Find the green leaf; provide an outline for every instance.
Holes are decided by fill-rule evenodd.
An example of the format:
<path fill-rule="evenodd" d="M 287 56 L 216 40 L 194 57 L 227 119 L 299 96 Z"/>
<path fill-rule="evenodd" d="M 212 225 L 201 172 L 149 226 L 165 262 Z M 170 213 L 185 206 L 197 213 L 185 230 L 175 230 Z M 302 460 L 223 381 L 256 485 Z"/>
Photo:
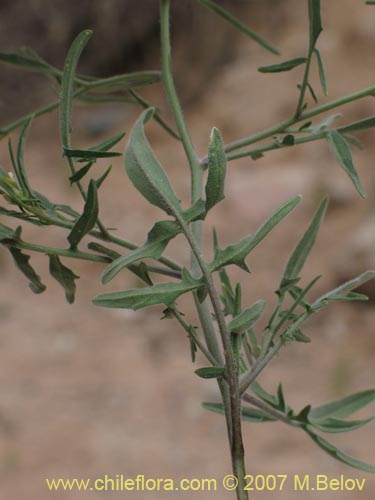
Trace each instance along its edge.
<path fill-rule="evenodd" d="M 317 48 L 314 48 L 314 52 L 316 56 L 318 66 L 319 76 L 323 91 L 325 96 L 328 96 L 328 90 L 327 86 L 325 73 L 323 61 L 320 52 Z"/>
<path fill-rule="evenodd" d="M 344 453 L 320 436 L 316 434 L 310 429 L 305 429 L 307 433 L 313 440 L 317 445 L 330 455 L 336 459 L 352 467 L 366 472 L 375 473 L 375 467 L 371 465 L 358 460 Z"/>
<path fill-rule="evenodd" d="M 375 401 L 375 389 L 371 389 L 362 391 L 328 403 L 310 409 L 309 419 L 310 418 L 315 421 L 330 418 L 340 419 L 341 418 L 345 418 L 349 416 Z"/>
<path fill-rule="evenodd" d="M 48 64 L 44 62 L 26 56 L 21 54 L 13 53 L 8 53 L 0 52 L 0 62 L 8 63 L 29 71 L 38 72 L 48 74 L 54 73 L 53 68 Z"/>
<path fill-rule="evenodd" d="M 122 156 L 122 153 L 116 152 L 107 151 L 93 150 L 92 149 L 86 150 L 80 150 L 64 148 L 64 156 L 69 157 L 67 158 L 72 158 L 76 161 L 90 161 L 94 162 L 98 159 L 105 158 Z"/>
<path fill-rule="evenodd" d="M 17 168 L 15 170 L 20 187 L 24 194 L 26 194 L 31 198 L 33 198 L 33 193 L 28 181 L 26 172 L 24 164 L 24 153 L 26 137 L 27 133 L 29 130 L 34 117 L 35 116 L 31 116 L 24 124 L 21 131 L 18 142 L 17 147 L 17 159 L 16 164 Z"/>
<path fill-rule="evenodd" d="M 221 366 L 212 366 L 210 367 L 206 367 L 200 368 L 194 371 L 195 374 L 202 378 L 206 379 L 210 379 L 222 377 L 225 375 L 226 369 L 225 367 Z"/>
<path fill-rule="evenodd" d="M 46 287 L 41 281 L 40 277 L 36 273 L 29 263 L 30 256 L 22 253 L 20 249 L 14 247 L 10 247 L 9 250 L 14 260 L 17 267 L 30 281 L 29 285 L 32 291 L 37 294 L 41 293 L 45 291 Z"/>
<path fill-rule="evenodd" d="M 338 132 L 342 133 L 342 134 L 346 133 L 360 130 L 364 130 L 375 127 L 375 116 L 372 116 L 365 118 L 344 126 L 337 128 Z"/>
<path fill-rule="evenodd" d="M 268 42 L 258 35 L 253 31 L 245 25 L 238 19 L 227 11 L 211 0 L 198 0 L 199 2 L 207 7 L 222 17 L 240 31 L 255 41 L 260 45 L 274 54 L 279 55 L 279 51 L 275 48 Z"/>
<path fill-rule="evenodd" d="M 296 196 L 284 204 L 275 211 L 271 215 L 253 236 L 248 236 L 238 243 L 230 246 L 223 250 L 219 249 L 216 250 L 214 258 L 210 265 L 211 272 L 215 271 L 229 264 L 234 264 L 247 271 L 249 270 L 244 260 L 249 253 L 261 242 L 276 225 L 290 213 L 301 200 L 301 196 Z"/>
<path fill-rule="evenodd" d="M 315 92 L 313 88 L 310 83 L 307 83 L 307 88 L 308 88 L 313 99 L 316 104 L 318 103 L 318 100 Z"/>
<path fill-rule="evenodd" d="M 76 249 L 79 243 L 86 234 L 95 226 L 98 216 L 98 203 L 97 190 L 96 186 L 95 181 L 91 180 L 89 185 L 86 202 L 85 203 L 83 212 L 74 225 L 69 235 L 68 236 L 68 240 L 72 249 Z"/>
<path fill-rule="evenodd" d="M 112 165 L 110 165 L 101 176 L 97 179 L 95 181 L 96 186 L 97 190 L 99 189 L 111 171 L 112 169 Z"/>
<path fill-rule="evenodd" d="M 275 418 L 271 417 L 263 411 L 246 407 L 241 407 L 241 419 L 244 421 L 255 423 L 269 422 L 277 420 Z M 223 415 L 225 414 L 224 409 L 222 403 L 217 403 L 203 402 L 202 404 L 203 408 L 216 413 Z"/>
<path fill-rule="evenodd" d="M 309 0 L 308 8 L 309 10 L 309 17 L 310 39 L 310 47 L 312 50 L 315 46 L 318 38 L 323 29 L 322 27 L 320 9 L 320 0 Z"/>
<path fill-rule="evenodd" d="M 328 433 L 338 433 L 349 432 L 360 428 L 375 419 L 375 417 L 372 417 L 365 419 L 349 421 L 333 418 L 329 418 L 322 420 L 313 420 L 309 415 L 309 420 L 311 425 L 317 429 L 323 432 Z"/>
<path fill-rule="evenodd" d="M 206 195 L 206 211 L 210 210 L 215 205 L 225 198 L 224 191 L 226 168 L 226 157 L 224 149 L 224 146 L 220 132 L 217 128 L 213 128 L 209 145 L 208 158 L 208 176 L 205 189 Z"/>
<path fill-rule="evenodd" d="M 332 130 L 327 133 L 328 141 L 332 151 L 341 165 L 352 181 L 357 190 L 362 197 L 362 198 L 366 198 L 366 194 L 362 185 L 355 167 L 353 163 L 352 157 L 349 145 L 345 138 L 336 130 Z"/>
<path fill-rule="evenodd" d="M 0 242 L 7 241 L 16 240 L 18 239 L 18 235 L 16 231 L 0 223 Z"/>
<path fill-rule="evenodd" d="M 252 327 L 262 314 L 264 310 L 266 303 L 264 300 L 259 300 L 249 308 L 243 311 L 238 315 L 231 320 L 228 325 L 228 329 L 232 332 L 241 333 L 247 330 Z"/>
<path fill-rule="evenodd" d="M 131 309 L 135 310 L 159 304 L 164 304 L 168 306 L 172 305 L 178 297 L 185 293 L 201 288 L 204 284 L 200 281 L 189 278 L 185 275 L 183 279 L 180 283 L 165 283 L 157 284 L 151 287 L 117 292 L 112 292 L 99 295 L 92 300 L 94 304 L 102 307 L 119 308 Z"/>
<path fill-rule="evenodd" d="M 275 73 L 288 71 L 296 67 L 305 63 L 307 59 L 305 58 L 307 57 L 298 57 L 300 58 L 295 58 L 278 64 L 266 66 L 258 67 L 258 71 L 262 73 Z"/>
<path fill-rule="evenodd" d="M 170 241 L 180 232 L 180 228 L 177 223 L 170 221 L 160 221 L 155 224 L 148 234 L 146 242 L 140 247 L 120 257 L 110 264 L 105 270 L 102 275 L 102 283 L 107 283 L 117 275 L 123 268 L 136 261 L 147 258 L 159 259 Z"/>
<path fill-rule="evenodd" d="M 69 50 L 65 61 L 61 84 L 60 107 L 60 131 L 63 148 L 70 149 L 70 140 L 72 127 L 71 124 L 71 117 L 73 97 L 74 82 L 77 64 L 81 54 L 84 48 L 92 34 L 92 30 L 85 30 L 79 34 L 73 42 Z"/>
<path fill-rule="evenodd" d="M 316 310 L 326 305 L 329 301 L 336 300 L 366 300 L 367 297 L 360 294 L 350 294 L 351 290 L 355 289 L 375 277 L 375 271 L 370 270 L 363 273 L 357 277 L 324 294 L 317 299 L 311 307 Z"/>
<path fill-rule="evenodd" d="M 109 77 L 86 82 L 86 88 L 92 92 L 98 92 L 103 93 L 121 91 L 143 86 L 147 86 L 161 81 L 161 71 L 149 70 L 148 71 L 144 71 L 125 74 L 111 76 Z"/>
<path fill-rule="evenodd" d="M 85 165 L 78 170 L 74 172 L 74 174 L 69 177 L 69 182 L 70 180 L 71 185 L 76 182 L 80 181 L 89 171 L 93 165 L 93 162 L 90 162 Z"/>
<path fill-rule="evenodd" d="M 75 280 L 79 278 L 79 276 L 75 275 L 70 269 L 63 265 L 61 261 L 58 256 L 54 255 L 49 255 L 49 270 L 51 275 L 64 289 L 67 302 L 70 304 L 74 303 L 76 287 Z"/>
<path fill-rule="evenodd" d="M 307 257 L 313 246 L 321 223 L 323 219 L 329 198 L 324 198 L 314 216 L 310 225 L 292 254 L 287 264 L 281 283 L 281 288 L 284 283 L 297 278 L 305 262 Z"/>
<path fill-rule="evenodd" d="M 251 390 L 261 399 L 269 404 L 275 408 L 277 408 L 279 403 L 277 398 L 269 393 L 257 382 L 253 382 L 251 385 Z"/>
<path fill-rule="evenodd" d="M 125 156 L 125 167 L 130 180 L 138 191 L 152 204 L 160 208 L 170 215 L 174 215 L 177 212 L 181 213 L 180 201 L 178 200 L 168 179 L 160 164 L 156 159 L 147 140 L 144 131 L 144 124 L 154 115 L 154 109 L 150 108 L 142 113 L 133 128 L 131 132 Z"/>
<path fill-rule="evenodd" d="M 288 146 L 293 146 L 295 143 L 295 138 L 292 134 L 288 134 L 283 138 L 282 143 L 283 145 Z"/>
<path fill-rule="evenodd" d="M 108 151 L 124 138 L 126 134 L 126 132 L 122 132 L 108 139 L 107 139 L 91 148 L 88 149 L 90 150 L 103 151 Z"/>

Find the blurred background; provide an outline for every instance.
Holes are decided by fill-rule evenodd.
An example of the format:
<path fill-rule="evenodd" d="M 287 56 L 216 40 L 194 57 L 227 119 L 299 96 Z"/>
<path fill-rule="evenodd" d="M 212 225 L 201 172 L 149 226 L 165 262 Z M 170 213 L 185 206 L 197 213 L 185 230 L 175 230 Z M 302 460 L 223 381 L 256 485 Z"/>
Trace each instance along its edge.
<path fill-rule="evenodd" d="M 201 400 L 217 401 L 215 382 L 199 380 L 192 371 L 206 362 L 200 357 L 192 367 L 186 335 L 172 320 L 160 321 L 161 307 L 136 312 L 94 308 L 90 299 L 104 289 L 100 284 L 101 266 L 86 263 L 66 262 L 80 277 L 75 305 L 66 305 L 62 290 L 49 277 L 45 256 L 32 255 L 32 262 L 48 288 L 44 295 L 34 296 L 5 251 L 0 248 L 0 499 L 117 498 L 122 493 L 47 492 L 45 477 L 100 477 L 105 474 L 170 478 L 220 478 L 231 472 L 223 418 L 201 409 Z M 323 195 L 329 192 L 330 204 L 325 222 L 304 273 L 304 282 L 321 273 L 314 296 L 374 266 L 374 132 L 357 134 L 366 148 L 353 150 L 353 157 L 369 197 L 363 202 L 323 142 L 269 153 L 257 162 L 247 158 L 230 163 L 226 199 L 208 217 L 204 238 L 207 254 L 211 256 L 211 228 L 216 225 L 222 246 L 232 243 L 250 233 L 281 203 L 300 192 L 304 202 L 249 257 L 250 276 L 232 268 L 231 275 L 244 283 L 244 301 L 247 305 L 265 297 L 272 312 L 275 291 L 289 256 Z M 212 126 L 218 126 L 227 142 L 261 130 L 292 115 L 296 106 L 301 70 L 272 75 L 257 73 L 257 67 L 305 55 L 307 48 L 307 1 L 243 0 L 220 2 L 281 50 L 282 60 L 264 50 L 192 0 L 173 1 L 173 49 L 176 80 L 198 155 L 205 155 Z M 46 59 L 60 68 L 71 42 L 81 29 L 93 28 L 94 34 L 83 54 L 78 71 L 100 76 L 160 67 L 158 11 L 157 0 L 95 0 L 76 2 L 30 0 L 26 3 L 1 0 L 0 51 L 14 51 L 23 46 L 33 47 Z M 272 394 L 281 380 L 288 404 L 297 410 L 309 403 L 315 405 L 374 385 L 374 307 L 370 303 L 336 304 L 311 319 L 303 332 L 312 338 L 312 345 L 296 344 L 283 351 L 260 380 Z M 327 72 L 329 98 L 322 96 L 316 76 L 317 68 L 311 70 L 321 104 L 374 84 L 373 66 L 375 9 L 357 0 L 322 1 L 323 31 L 319 44 Z M 281 424 L 244 424 L 248 474 L 324 474 L 368 479 L 362 498 L 372 498 L 375 491 L 373 478 L 329 458 L 302 434 Z M 33 123 L 25 156 L 32 187 L 58 203 L 67 202 L 80 211 L 83 205 L 76 191 L 69 186 L 67 165 L 61 157 L 57 113 L 50 114 Z M 140 243 L 161 213 L 146 205 L 127 179 L 120 159 L 113 162 L 113 170 L 100 192 L 102 220 L 128 240 Z M 2 64 L 0 82 L 0 126 L 55 99 L 53 91 L 41 75 L 32 75 Z M 132 126 L 140 111 L 135 105 L 77 106 L 74 116 L 74 146 L 83 149 Z M 188 199 L 188 167 L 179 146 L 158 127 L 150 123 L 147 134 L 182 200 Z M 363 461 L 375 462 L 371 439 L 373 432 L 371 425 L 346 435 L 329 435 L 327 439 Z M 67 236 L 62 230 L 24 226 L 24 239 L 64 247 Z M 338 110 L 337 124 L 344 124 L 374 114 L 374 100 L 364 99 Z M 156 85 L 141 91 L 143 96 L 159 106 L 166 118 L 170 118 L 161 86 Z M 299 493 L 286 489 L 282 492 L 258 492 L 254 498 L 315 498 L 314 492 Z M 106 291 L 140 285 L 126 270 L 106 287 Z M 177 237 L 167 254 L 188 264 L 184 241 Z M 179 493 L 179 499 L 233 498 L 219 489 L 216 493 Z M 131 493 L 136 498 L 170 499 L 169 492 Z M 1 164 L 10 171 L 6 140 L 0 142 Z M 178 303 L 192 319 L 192 302 L 184 298 Z M 375 297 L 374 281 L 361 291 Z M 353 493 L 337 492 L 336 498 L 353 499 Z M 319 498 L 334 498 L 333 492 L 319 492 Z M 98 177 L 105 163 L 94 167 Z"/>

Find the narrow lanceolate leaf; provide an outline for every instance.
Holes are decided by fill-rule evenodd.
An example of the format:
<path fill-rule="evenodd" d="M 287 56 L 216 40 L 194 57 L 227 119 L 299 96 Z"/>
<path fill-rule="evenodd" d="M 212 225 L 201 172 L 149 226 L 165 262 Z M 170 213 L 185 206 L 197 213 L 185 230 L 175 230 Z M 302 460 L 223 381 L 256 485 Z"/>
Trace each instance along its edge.
<path fill-rule="evenodd" d="M 360 428 L 367 424 L 375 419 L 375 417 L 371 417 L 366 419 L 355 420 L 349 421 L 333 418 L 329 418 L 322 420 L 316 420 L 309 418 L 309 419 L 312 426 L 321 431 L 327 433 L 338 433 L 349 432 Z"/>
<path fill-rule="evenodd" d="M 31 116 L 25 123 L 21 131 L 18 142 L 17 146 L 16 167 L 17 165 L 16 173 L 17 177 L 20 187 L 24 193 L 33 198 L 33 194 L 30 186 L 28 181 L 24 163 L 24 154 L 26 138 L 27 133 L 29 130 L 34 117 L 35 116 Z"/>
<path fill-rule="evenodd" d="M 238 315 L 231 320 L 228 325 L 228 329 L 232 332 L 237 333 L 241 333 L 247 330 L 252 327 L 262 314 L 264 310 L 266 303 L 264 300 L 260 300 L 249 308 L 243 311 Z"/>
<path fill-rule="evenodd" d="M 174 215 L 177 212 L 181 213 L 180 201 L 177 198 L 167 176 L 154 155 L 144 132 L 144 125 L 153 115 L 155 109 L 151 108 L 142 113 L 133 128 L 131 132 L 125 156 L 125 167 L 130 180 L 139 192 L 152 204 L 160 208 L 170 215 Z"/>
<path fill-rule="evenodd" d="M 352 123 L 342 127 L 339 127 L 337 130 L 342 134 L 362 130 L 364 130 L 375 127 L 375 116 L 371 116 L 366 118 L 365 118 Z"/>
<path fill-rule="evenodd" d="M 122 156 L 122 153 L 109 151 L 90 150 L 80 150 L 64 148 L 64 156 L 71 158 L 78 162 L 89 161 L 95 162 L 97 159 L 113 157 Z"/>
<path fill-rule="evenodd" d="M 315 443 L 327 453 L 338 460 L 352 467 L 366 472 L 375 473 L 375 467 L 371 465 L 356 459 L 344 453 L 333 445 L 320 436 L 316 434 L 310 429 L 306 430 L 306 431 L 310 437 L 314 440 Z"/>
<path fill-rule="evenodd" d="M 318 38 L 323 29 L 322 27 L 320 9 L 320 0 L 308 0 L 309 2 L 308 6 L 309 10 L 309 16 L 310 38 L 310 45 L 311 49 L 315 46 Z"/>
<path fill-rule="evenodd" d="M 24 55 L 15 53 L 8 53 L 0 52 L 0 62 L 11 64 L 23 69 L 34 72 L 39 72 L 49 74 L 53 74 L 54 72 L 52 67 L 46 63 Z"/>
<path fill-rule="evenodd" d="M 172 221 L 162 221 L 156 223 L 148 234 L 146 242 L 140 247 L 120 257 L 110 264 L 105 270 L 102 275 L 102 282 L 107 283 L 125 267 L 141 259 L 148 258 L 159 259 L 164 251 L 167 245 L 180 231 L 178 224 Z"/>
<path fill-rule="evenodd" d="M 253 31 L 245 25 L 238 19 L 227 11 L 221 7 L 215 2 L 211 0 L 197 0 L 202 4 L 209 8 L 216 13 L 222 17 L 240 31 L 274 54 L 278 55 L 279 51 L 275 48 L 268 42 L 258 35 Z"/>
<path fill-rule="evenodd" d="M 75 183 L 81 180 L 89 171 L 93 165 L 93 162 L 89 162 L 78 170 L 74 172 L 74 174 L 69 177 L 69 180 L 71 184 Z"/>
<path fill-rule="evenodd" d="M 269 233 L 276 225 L 290 213 L 301 200 L 301 196 L 296 196 L 284 204 L 274 212 L 271 215 L 257 231 L 253 236 L 248 236 L 238 243 L 230 246 L 223 250 L 219 249 L 216 250 L 214 259 L 210 265 L 211 272 L 215 271 L 227 265 L 232 264 L 237 265 L 248 272 L 248 268 L 245 262 L 246 257 Z"/>
<path fill-rule="evenodd" d="M 95 180 L 96 188 L 99 189 L 105 180 L 108 176 L 112 169 L 112 165 L 111 164 L 99 178 Z"/>
<path fill-rule="evenodd" d="M 60 107 L 60 131 L 63 148 L 70 148 L 71 124 L 71 116 L 75 75 L 79 58 L 84 48 L 92 34 L 92 30 L 85 30 L 78 35 L 69 49 L 65 62 L 61 84 Z"/>
<path fill-rule="evenodd" d="M 107 293 L 99 295 L 92 300 L 94 304 L 102 307 L 131 309 L 135 310 L 159 304 L 164 304 L 168 306 L 172 305 L 177 298 L 183 294 L 198 289 L 204 285 L 201 281 L 185 279 L 178 283 L 164 283 L 155 285 L 147 288 Z"/>
<path fill-rule="evenodd" d="M 307 257 L 313 246 L 320 226 L 322 222 L 328 202 L 328 198 L 324 198 L 314 216 L 313 220 L 292 254 L 287 264 L 281 284 L 283 287 L 283 283 L 298 277 L 301 270 L 307 258 Z"/>
<path fill-rule="evenodd" d="M 32 291 L 37 294 L 42 293 L 47 287 L 42 283 L 40 278 L 30 264 L 29 265 L 30 256 L 25 254 L 18 248 L 10 247 L 9 250 L 14 260 L 17 267 L 30 281 L 29 285 Z"/>
<path fill-rule="evenodd" d="M 95 181 L 91 180 L 89 186 L 88 190 L 87 197 L 82 215 L 79 217 L 68 236 L 68 240 L 72 249 L 76 249 L 79 243 L 86 234 L 94 227 L 98 217 L 98 203 L 97 190 L 96 186 Z"/>
<path fill-rule="evenodd" d="M 329 301 L 336 300 L 364 300 L 364 296 L 360 294 L 354 294 L 354 296 L 350 293 L 352 290 L 357 288 L 366 282 L 374 278 L 375 276 L 375 271 L 370 270 L 363 273 L 359 276 L 326 293 L 317 299 L 314 303 L 312 307 L 315 309 L 325 306 Z"/>
<path fill-rule="evenodd" d="M 258 71 L 262 73 L 275 73 L 288 71 L 292 69 L 305 63 L 306 61 L 306 57 L 298 57 L 300 58 L 295 58 L 284 62 L 273 65 L 258 67 Z"/>
<path fill-rule="evenodd" d="M 332 151 L 341 165 L 352 181 L 357 190 L 362 197 L 365 198 L 366 194 L 360 180 L 356 169 L 353 163 L 352 157 L 349 145 L 345 138 L 336 130 L 331 130 L 327 135 L 328 141 Z"/>
<path fill-rule="evenodd" d="M 64 289 L 67 302 L 70 304 L 74 303 L 76 287 L 75 280 L 79 278 L 79 276 L 75 275 L 70 269 L 63 265 L 61 261 L 58 256 L 54 255 L 49 255 L 49 270 L 51 275 Z"/>
<path fill-rule="evenodd" d="M 260 410 L 246 407 L 241 407 L 241 420 L 254 423 L 258 423 L 274 421 L 277 420 L 264 412 Z M 216 403 L 204 402 L 202 404 L 203 408 L 216 413 L 223 415 L 225 414 L 223 404 L 221 403 Z"/>
<path fill-rule="evenodd" d="M 208 176 L 205 189 L 206 195 L 206 211 L 210 210 L 215 205 L 225 198 L 224 189 L 226 170 L 226 157 L 224 149 L 224 146 L 220 132 L 217 128 L 213 128 L 209 145 L 208 158 Z"/>
<path fill-rule="evenodd" d="M 315 407 L 311 408 L 309 415 L 309 419 L 315 420 L 323 420 L 329 418 L 334 418 L 339 419 L 348 417 L 366 406 L 375 403 L 375 389 L 370 389 L 368 390 L 362 391 L 328 403 Z"/>
<path fill-rule="evenodd" d="M 221 366 L 212 366 L 210 367 L 205 367 L 197 369 L 194 373 L 200 377 L 206 379 L 211 379 L 215 378 L 222 377 L 224 376 L 226 371 L 225 367 Z"/>
<path fill-rule="evenodd" d="M 323 91 L 325 96 L 329 95 L 328 94 L 328 91 L 323 61 L 320 52 L 316 47 L 314 50 L 318 65 L 319 76 Z"/>

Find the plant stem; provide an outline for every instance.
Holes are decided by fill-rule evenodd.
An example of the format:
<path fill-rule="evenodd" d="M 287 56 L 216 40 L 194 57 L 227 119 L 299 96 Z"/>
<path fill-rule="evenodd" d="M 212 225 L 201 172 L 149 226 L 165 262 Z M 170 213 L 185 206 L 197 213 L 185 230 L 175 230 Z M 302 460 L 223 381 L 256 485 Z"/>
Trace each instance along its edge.
<path fill-rule="evenodd" d="M 201 195 L 203 183 L 203 171 L 200 164 L 194 149 L 179 100 L 174 82 L 171 61 L 170 19 L 170 3 L 166 0 L 160 2 L 161 41 L 162 63 L 162 77 L 168 100 L 172 110 L 174 118 L 188 161 L 190 169 L 192 182 L 191 189 L 191 198 L 193 203 L 199 199 Z M 216 359 L 219 364 L 223 363 L 222 357 L 218 343 L 216 333 L 212 323 L 211 315 L 206 301 L 200 303 L 194 292 L 194 299 L 201 323 L 205 338 L 206 344 L 210 352 Z M 198 221 L 192 224 L 192 228 L 194 236 L 199 245 L 201 241 L 201 223 Z M 196 274 L 199 268 L 193 257 L 192 262 L 192 268 L 193 274 Z"/>
<path fill-rule="evenodd" d="M 194 272 L 199 267 L 207 284 L 208 292 L 217 320 L 223 346 L 228 380 L 230 404 L 230 411 L 226 410 L 227 426 L 230 430 L 231 444 L 231 451 L 233 471 L 238 480 L 237 495 L 238 500 L 247 500 L 248 496 L 244 488 L 245 484 L 244 447 L 243 449 L 241 422 L 241 402 L 239 394 L 238 375 L 234 363 L 229 333 L 221 307 L 220 301 L 216 291 L 212 277 L 201 253 L 201 223 L 193 223 L 191 232 L 183 219 L 179 216 L 177 219 L 189 243 L 195 259 L 192 263 Z M 187 128 L 174 84 L 171 63 L 170 22 L 169 16 L 170 0 L 160 0 L 160 7 L 162 66 L 162 74 L 165 87 L 174 115 L 175 120 L 190 167 L 192 182 L 191 190 L 192 204 L 201 197 L 203 183 L 203 172 L 192 144 L 189 132 Z M 204 313 L 201 310 L 201 314 L 208 314 L 207 308 Z M 200 306 L 196 300 L 198 309 L 202 309 Z M 217 338 L 208 341 L 215 342 Z M 205 335 L 211 335 L 211 331 Z M 222 403 L 226 403 L 224 397 Z"/>
<path fill-rule="evenodd" d="M 289 419 L 281 412 L 275 409 L 271 406 L 260 400 L 246 393 L 242 395 L 242 399 L 247 402 L 267 413 L 271 416 L 277 419 L 290 426 L 297 427 L 302 427 L 298 423 L 293 421 Z"/>
<path fill-rule="evenodd" d="M 227 153 L 255 143 L 273 136 L 283 131 L 299 122 L 306 120 L 330 110 L 368 96 L 375 96 L 375 85 L 329 102 L 325 104 L 315 107 L 308 111 L 304 111 L 298 118 L 294 117 L 285 120 L 274 126 L 257 133 L 235 141 L 226 145 L 225 150 Z M 201 164 L 205 165 L 209 159 L 205 157 L 201 160 Z"/>
<path fill-rule="evenodd" d="M 309 50 L 305 65 L 305 69 L 303 79 L 296 111 L 295 114 L 295 118 L 298 119 L 300 118 L 301 114 L 304 104 L 304 100 L 308 83 L 310 69 L 312 56 L 313 54 L 314 46 L 310 45 Z"/>

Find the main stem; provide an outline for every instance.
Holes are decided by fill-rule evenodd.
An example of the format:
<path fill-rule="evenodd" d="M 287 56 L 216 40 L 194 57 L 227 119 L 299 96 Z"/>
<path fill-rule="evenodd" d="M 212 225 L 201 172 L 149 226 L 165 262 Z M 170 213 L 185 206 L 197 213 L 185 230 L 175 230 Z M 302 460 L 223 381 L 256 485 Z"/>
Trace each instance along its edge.
<path fill-rule="evenodd" d="M 197 222 L 193 223 L 191 232 L 182 218 L 179 222 L 192 250 L 192 271 L 196 274 L 200 269 L 207 285 L 208 292 L 216 317 L 223 347 L 227 376 L 227 384 L 219 383 L 226 412 L 227 425 L 230 441 L 233 471 L 238 480 L 237 495 L 237 500 L 247 500 L 248 496 L 244 488 L 245 475 L 244 452 L 242 437 L 241 418 L 241 400 L 239 390 L 238 374 L 235 367 L 229 333 L 221 307 L 220 301 L 210 272 L 201 253 L 201 224 Z M 174 84 L 171 63 L 170 21 L 170 0 L 160 0 L 162 67 L 162 77 L 178 130 L 190 167 L 192 183 L 191 194 L 192 204 L 200 198 L 203 185 L 203 171 L 194 149 Z M 220 362 L 222 357 L 217 342 L 216 334 L 207 304 L 200 304 L 196 296 L 196 304 L 203 327 L 208 348 L 215 358 Z"/>

